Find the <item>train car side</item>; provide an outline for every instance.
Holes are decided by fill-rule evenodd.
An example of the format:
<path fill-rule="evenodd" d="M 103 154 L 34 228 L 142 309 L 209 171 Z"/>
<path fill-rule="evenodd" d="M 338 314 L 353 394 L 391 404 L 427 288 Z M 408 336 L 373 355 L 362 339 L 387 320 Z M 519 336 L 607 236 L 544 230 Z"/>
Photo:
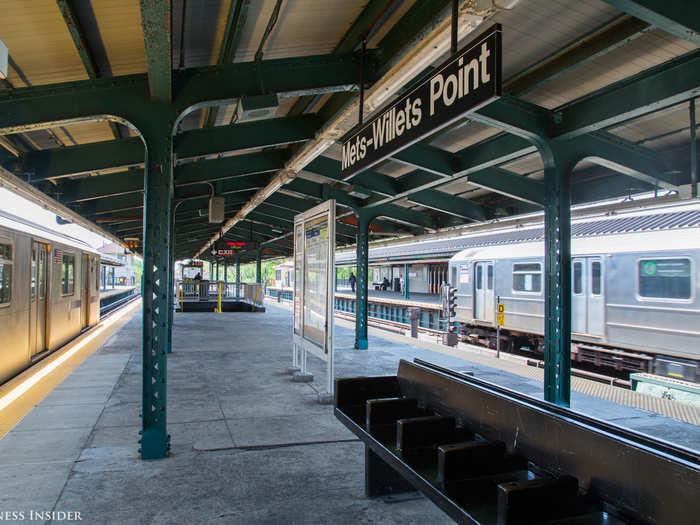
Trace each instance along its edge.
<path fill-rule="evenodd" d="M 49 232 L 37 225 L 12 220 L 4 215 L 0 224 L 0 262 L 2 286 L 0 296 L 0 327 L 4 338 L 0 362 L 0 383 L 12 377 L 33 363 L 59 348 L 83 330 L 99 322 L 100 313 L 99 298 L 99 256 L 87 245 Z"/>
<path fill-rule="evenodd" d="M 670 373 L 670 368 L 685 367 L 685 372 L 671 375 L 693 378 L 697 373 L 700 354 L 697 341 L 700 336 L 700 267 L 700 244 L 694 229 L 662 232 L 647 232 L 615 236 L 573 239 L 572 248 L 572 337 L 574 354 L 596 353 L 606 362 L 629 369 L 642 369 L 655 356 L 655 369 L 665 360 L 664 369 L 656 372 Z M 496 303 L 499 299 L 505 306 L 504 341 L 514 347 L 527 346 L 536 351 L 542 352 L 544 321 L 544 243 L 516 243 L 507 245 L 471 249 L 458 253 L 450 262 L 451 284 L 458 289 L 456 322 L 461 323 L 464 337 L 495 346 Z M 627 351 L 640 354 L 636 361 Z"/>

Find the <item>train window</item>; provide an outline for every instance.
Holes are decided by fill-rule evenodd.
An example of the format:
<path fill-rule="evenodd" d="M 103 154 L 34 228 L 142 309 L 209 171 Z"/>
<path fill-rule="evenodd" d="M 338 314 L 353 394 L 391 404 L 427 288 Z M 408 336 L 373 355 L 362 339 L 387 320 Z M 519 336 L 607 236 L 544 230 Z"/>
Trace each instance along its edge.
<path fill-rule="evenodd" d="M 573 266 L 573 293 L 579 296 L 582 292 L 583 285 L 582 278 L 582 262 L 575 262 Z"/>
<path fill-rule="evenodd" d="M 37 255 L 36 251 L 36 247 L 32 248 L 31 257 L 30 281 L 31 291 L 31 299 L 35 299 L 36 295 L 37 277 L 36 273 L 37 267 L 36 255 Z"/>
<path fill-rule="evenodd" d="M 640 297 L 671 299 L 689 299 L 691 295 L 691 266 L 690 259 L 683 258 L 675 259 L 641 259 L 638 264 L 638 279 L 639 293 Z"/>
<path fill-rule="evenodd" d="M 490 264 L 487 267 L 487 289 L 489 290 L 493 290 L 493 272 L 493 266 L 494 265 Z"/>
<path fill-rule="evenodd" d="M 597 261 L 593 261 L 591 265 L 591 295 L 601 295 L 602 287 L 602 275 L 601 268 L 602 270 L 601 262 Z"/>
<path fill-rule="evenodd" d="M 99 292 L 100 286 L 100 272 L 98 271 L 99 265 L 98 261 L 96 259 L 93 263 L 93 269 L 95 277 L 95 290 Z"/>
<path fill-rule="evenodd" d="M 62 270 L 61 274 L 62 290 L 62 295 L 74 295 L 74 290 L 75 282 L 74 278 L 75 274 L 75 255 L 63 254 L 62 259 Z"/>
<path fill-rule="evenodd" d="M 8 243 L 0 243 L 0 304 L 9 304 L 11 300 L 12 278 L 12 268 L 13 264 L 12 255 L 12 245 Z"/>
<path fill-rule="evenodd" d="M 47 280 L 46 275 L 47 253 L 46 249 L 40 248 L 39 251 L 39 277 L 38 275 L 39 283 L 39 297 L 43 299 L 46 295 L 46 288 Z"/>
<path fill-rule="evenodd" d="M 540 263 L 515 263 L 513 266 L 513 290 L 523 292 L 541 292 L 542 279 Z"/>
<path fill-rule="evenodd" d="M 483 287 L 483 271 L 482 266 L 483 265 L 479 264 L 476 267 L 476 275 L 475 279 L 476 283 L 476 289 L 481 290 Z"/>

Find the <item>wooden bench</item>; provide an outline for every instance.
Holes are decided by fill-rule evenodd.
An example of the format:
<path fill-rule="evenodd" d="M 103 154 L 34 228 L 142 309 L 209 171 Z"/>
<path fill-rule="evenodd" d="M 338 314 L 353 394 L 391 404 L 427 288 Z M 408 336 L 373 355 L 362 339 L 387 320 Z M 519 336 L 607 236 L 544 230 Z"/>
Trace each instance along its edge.
<path fill-rule="evenodd" d="M 412 363 L 401 360 L 397 376 L 336 379 L 334 415 L 365 443 L 365 488 L 368 498 L 419 490 L 459 523 L 495 524 L 556 523 L 596 524 L 637 523 L 696 523 L 700 512 L 700 464 L 692 452 L 477 379 L 416 360 Z"/>

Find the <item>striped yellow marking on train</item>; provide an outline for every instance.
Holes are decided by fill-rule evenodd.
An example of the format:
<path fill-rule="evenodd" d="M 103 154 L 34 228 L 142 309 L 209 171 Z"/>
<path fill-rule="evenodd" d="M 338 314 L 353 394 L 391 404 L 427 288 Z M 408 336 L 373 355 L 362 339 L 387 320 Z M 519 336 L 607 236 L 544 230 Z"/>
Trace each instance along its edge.
<path fill-rule="evenodd" d="M 141 299 L 137 299 L 65 345 L 60 349 L 10 380 L 0 387 L 0 438 L 8 432 L 44 398 L 66 378 L 88 357 L 97 349 L 114 333 L 126 323 L 141 305 Z"/>

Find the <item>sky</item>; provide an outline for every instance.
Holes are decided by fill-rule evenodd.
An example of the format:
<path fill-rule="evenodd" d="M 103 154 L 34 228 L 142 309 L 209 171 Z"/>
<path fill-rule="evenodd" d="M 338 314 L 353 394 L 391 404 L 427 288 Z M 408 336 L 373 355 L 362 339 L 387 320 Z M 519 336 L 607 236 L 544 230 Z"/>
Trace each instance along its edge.
<path fill-rule="evenodd" d="M 54 231 L 75 237 L 80 239 L 87 243 L 94 248 L 98 248 L 111 242 L 111 241 L 76 224 L 59 225 L 56 221 L 56 214 L 51 212 L 36 204 L 12 192 L 5 188 L 0 188 L 0 210 L 16 215 L 48 228 Z"/>

